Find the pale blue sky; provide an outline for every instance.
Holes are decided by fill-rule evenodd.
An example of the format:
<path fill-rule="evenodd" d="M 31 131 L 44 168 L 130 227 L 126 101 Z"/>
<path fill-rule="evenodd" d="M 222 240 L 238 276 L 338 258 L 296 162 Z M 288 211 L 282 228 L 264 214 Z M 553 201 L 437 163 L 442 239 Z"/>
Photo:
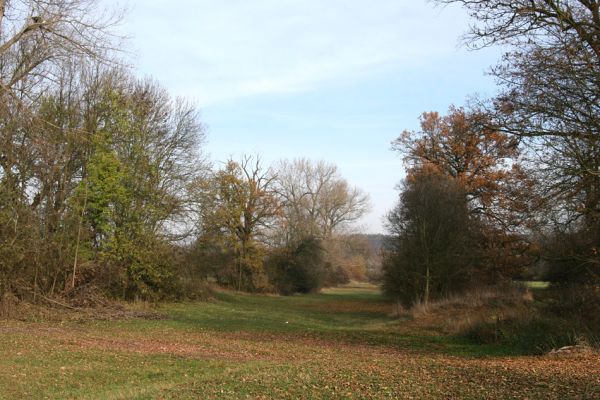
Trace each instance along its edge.
<path fill-rule="evenodd" d="M 495 90 L 493 79 L 483 74 L 499 57 L 499 49 L 471 52 L 459 46 L 459 36 L 468 29 L 469 17 L 458 7 L 439 8 L 424 0 L 130 0 L 120 3 L 130 8 L 120 29 L 131 37 L 128 50 L 133 51 L 132 61 L 140 75 L 151 75 L 168 88 L 173 95 L 184 96 L 197 103 L 208 130 L 207 150 L 215 162 L 245 154 L 260 154 L 267 165 L 281 158 L 305 157 L 335 163 L 348 181 L 370 193 L 374 209 L 361 223 L 366 232 L 383 232 L 382 217 L 393 207 L 398 195 L 395 187 L 404 175 L 401 160 L 390 149 L 390 142 L 405 129 L 417 129 L 419 115 L 424 111 L 444 111 L 452 104 L 462 105 L 470 94 L 491 95 Z"/>

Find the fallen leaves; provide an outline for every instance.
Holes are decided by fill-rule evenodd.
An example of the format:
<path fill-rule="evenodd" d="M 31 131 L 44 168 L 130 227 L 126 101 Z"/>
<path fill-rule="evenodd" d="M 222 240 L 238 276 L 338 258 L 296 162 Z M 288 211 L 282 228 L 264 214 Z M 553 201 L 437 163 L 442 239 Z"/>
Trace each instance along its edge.
<path fill-rule="evenodd" d="M 182 328 L 164 321 L 140 322 L 142 329 L 133 329 L 131 325 L 113 322 L 55 325 L 12 321 L 4 324 L 0 331 L 0 362 L 4 373 L 0 372 L 0 392 L 11 393 L 14 397 L 25 396 L 38 381 L 46 379 L 51 390 L 70 398 L 73 388 L 89 388 L 95 394 L 117 385 L 119 393 L 131 393 L 131 397 L 174 398 L 265 398 L 344 398 L 405 399 L 448 398 L 528 399 L 600 398 L 600 355 L 590 352 L 561 357 L 494 357 L 476 358 L 453 355 L 440 343 L 432 342 L 420 348 L 411 347 L 411 341 L 391 340 L 389 326 L 366 324 L 349 336 L 331 329 L 325 332 L 254 330 L 225 331 Z M 333 297 L 321 298 L 311 306 L 335 309 L 337 313 L 352 313 L 352 322 L 357 318 L 355 309 L 379 315 L 380 304 L 363 300 L 337 300 Z M 18 376 L 21 390 L 6 387 L 12 375 Z M 108 377 L 122 370 L 127 379 L 117 384 Z M 77 361 L 90 355 L 103 362 L 92 364 Z M 382 333 L 379 343 L 371 344 L 367 334 Z M 16 373 L 9 371 L 28 362 L 30 366 Z M 55 366 L 53 370 L 36 364 L 41 360 Z M 395 335 L 408 335 L 399 328 Z M 203 373 L 204 365 L 214 369 Z M 351 303 L 359 304 L 363 307 L 352 308 Z M 43 349 L 47 355 L 37 357 Z M 113 395 L 124 399 L 128 395 Z"/>

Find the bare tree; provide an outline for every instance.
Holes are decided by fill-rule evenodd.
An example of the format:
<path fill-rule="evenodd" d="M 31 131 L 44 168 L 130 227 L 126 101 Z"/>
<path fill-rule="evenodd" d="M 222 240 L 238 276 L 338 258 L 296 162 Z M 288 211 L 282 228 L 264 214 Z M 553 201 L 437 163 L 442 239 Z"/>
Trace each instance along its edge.
<path fill-rule="evenodd" d="M 600 61 L 600 2 L 593 0 L 515 0 L 511 1 L 497 0 L 433 0 L 441 4 L 459 3 L 465 7 L 476 22 L 464 38 L 467 44 L 477 47 L 499 44 L 549 46 L 554 47 L 557 42 L 566 39 L 579 42 L 589 50 Z"/>
<path fill-rule="evenodd" d="M 36 88 L 54 78 L 65 61 L 80 58 L 94 58 L 100 60 L 108 60 L 108 53 L 117 48 L 115 41 L 118 37 L 110 31 L 120 19 L 120 12 L 109 12 L 100 8 L 98 0 L 0 0 L 0 88 L 2 97 L 10 95 L 21 100 L 32 100 L 39 92 Z"/>
<path fill-rule="evenodd" d="M 284 217 L 288 236 L 292 241 L 306 237 L 328 238 L 335 232 L 347 225 L 358 220 L 370 210 L 369 196 L 359 189 L 350 186 L 346 180 L 341 177 L 336 166 L 322 161 L 314 163 L 306 159 L 297 159 L 292 161 L 282 160 L 277 167 L 277 191 L 283 198 L 285 210 Z"/>

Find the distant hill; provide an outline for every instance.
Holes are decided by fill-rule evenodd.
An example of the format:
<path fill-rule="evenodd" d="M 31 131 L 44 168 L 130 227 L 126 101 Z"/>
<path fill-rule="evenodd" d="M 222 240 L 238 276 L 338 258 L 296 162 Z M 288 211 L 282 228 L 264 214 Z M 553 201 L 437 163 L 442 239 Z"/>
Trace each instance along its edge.
<path fill-rule="evenodd" d="M 359 238 L 367 241 L 369 246 L 370 251 L 374 254 L 379 255 L 384 244 L 386 239 L 390 237 L 389 235 L 381 234 L 351 234 L 350 237 Z"/>
<path fill-rule="evenodd" d="M 385 242 L 389 237 L 389 235 L 379 234 L 365 234 L 366 239 L 368 240 L 372 250 L 375 254 L 380 254 L 382 248 Z"/>

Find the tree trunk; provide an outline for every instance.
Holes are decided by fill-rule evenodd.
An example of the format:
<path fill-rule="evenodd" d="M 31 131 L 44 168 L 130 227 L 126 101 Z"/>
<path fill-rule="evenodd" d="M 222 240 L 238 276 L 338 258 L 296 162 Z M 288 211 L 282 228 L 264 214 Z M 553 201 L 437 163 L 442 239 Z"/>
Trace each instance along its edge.
<path fill-rule="evenodd" d="M 81 234 L 82 227 L 84 214 L 86 210 L 87 204 L 87 183 L 86 185 L 84 195 L 84 202 L 80 216 L 79 220 L 75 251 L 73 268 L 72 277 L 72 283 L 71 287 L 73 288 L 75 287 L 78 258 L 79 249 Z"/>
<path fill-rule="evenodd" d="M 427 265 L 426 268 L 426 275 L 425 288 L 424 297 L 423 301 L 425 305 L 427 305 L 429 300 L 430 286 L 430 281 L 431 277 L 430 276 L 430 272 L 429 265 Z"/>

